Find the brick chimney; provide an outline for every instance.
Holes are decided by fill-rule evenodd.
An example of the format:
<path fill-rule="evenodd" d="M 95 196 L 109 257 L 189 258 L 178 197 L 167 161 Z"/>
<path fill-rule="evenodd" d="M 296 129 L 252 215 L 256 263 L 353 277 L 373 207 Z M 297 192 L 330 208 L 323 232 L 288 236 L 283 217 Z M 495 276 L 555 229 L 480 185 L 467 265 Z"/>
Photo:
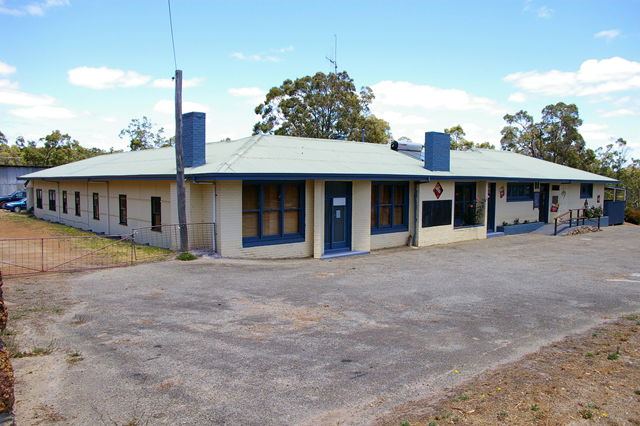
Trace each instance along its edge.
<path fill-rule="evenodd" d="M 450 171 L 450 135 L 446 133 L 434 132 L 425 132 L 424 168 L 433 171 Z"/>
<path fill-rule="evenodd" d="M 184 167 L 198 167 L 206 163 L 205 140 L 205 122 L 206 114 L 201 112 L 190 112 L 183 114 L 183 132 L 182 130 L 184 163 Z"/>

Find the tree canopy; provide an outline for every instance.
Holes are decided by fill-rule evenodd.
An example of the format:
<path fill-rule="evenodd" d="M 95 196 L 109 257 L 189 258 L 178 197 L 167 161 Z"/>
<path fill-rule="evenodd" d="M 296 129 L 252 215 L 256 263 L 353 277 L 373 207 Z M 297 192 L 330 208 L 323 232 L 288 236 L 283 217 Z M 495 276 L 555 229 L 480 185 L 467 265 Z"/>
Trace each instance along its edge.
<path fill-rule="evenodd" d="M 363 140 L 375 143 L 386 143 L 391 139 L 390 128 L 387 122 L 371 114 L 369 106 L 374 97 L 373 91 L 368 87 L 362 87 L 359 93 L 347 72 L 325 74 L 320 71 L 312 76 L 306 76 L 293 80 L 287 79 L 279 86 L 271 88 L 262 103 L 255 108 L 255 113 L 261 116 L 261 120 L 254 125 L 253 134 L 270 134 L 330 139 Z"/>
<path fill-rule="evenodd" d="M 464 151 L 472 149 L 495 149 L 495 146 L 488 142 L 476 143 L 465 138 L 466 134 L 461 126 L 459 124 L 448 129 L 444 129 L 444 133 L 450 134 L 451 142 L 451 149 Z"/>
<path fill-rule="evenodd" d="M 133 118 L 130 122 L 127 128 L 121 130 L 119 134 L 120 138 L 129 140 L 129 146 L 132 151 L 172 146 L 173 144 L 172 140 L 165 137 L 164 134 L 165 130 L 161 127 L 156 130 L 154 125 L 145 115 L 141 119 Z"/>
<path fill-rule="evenodd" d="M 79 142 L 67 134 L 63 134 L 60 130 L 55 130 L 37 141 L 31 140 L 28 141 L 21 137 L 16 138 L 15 144 L 8 144 L 5 137 L 4 142 L 0 143 L 0 164 L 9 165 L 48 166 L 57 166 L 107 153 L 108 152 L 97 148 L 88 148 L 81 146 Z"/>

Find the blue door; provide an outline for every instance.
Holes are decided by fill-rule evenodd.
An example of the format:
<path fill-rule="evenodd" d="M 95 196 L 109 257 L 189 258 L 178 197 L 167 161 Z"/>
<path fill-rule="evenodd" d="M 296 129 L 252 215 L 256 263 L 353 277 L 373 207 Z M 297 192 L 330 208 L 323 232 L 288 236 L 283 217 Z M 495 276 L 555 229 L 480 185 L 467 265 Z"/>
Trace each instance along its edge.
<path fill-rule="evenodd" d="M 495 222 L 496 200 L 496 183 L 489 183 L 488 205 L 487 222 L 487 232 L 491 233 L 495 231 Z"/>
<path fill-rule="evenodd" d="M 325 252 L 351 251 L 351 182 L 326 182 L 325 187 Z"/>

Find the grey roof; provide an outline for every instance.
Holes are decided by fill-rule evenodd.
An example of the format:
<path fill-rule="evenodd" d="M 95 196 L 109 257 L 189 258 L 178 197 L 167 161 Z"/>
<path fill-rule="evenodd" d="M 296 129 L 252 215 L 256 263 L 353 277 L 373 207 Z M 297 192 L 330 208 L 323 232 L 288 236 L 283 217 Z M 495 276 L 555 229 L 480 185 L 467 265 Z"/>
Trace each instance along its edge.
<path fill-rule="evenodd" d="M 358 142 L 266 135 L 258 135 L 233 141 L 206 143 L 206 163 L 202 166 L 184 169 L 186 177 L 192 179 L 231 179 L 276 177 L 281 178 L 321 178 L 342 177 L 388 179 L 483 179 L 555 181 L 617 182 L 609 178 L 510 152 L 489 150 L 451 151 L 451 172 L 438 172 L 425 169 L 422 161 L 391 150 L 388 145 L 373 144 Z M 175 179 L 175 155 L 173 147 L 157 149 L 104 155 L 24 175 L 23 179 Z"/>

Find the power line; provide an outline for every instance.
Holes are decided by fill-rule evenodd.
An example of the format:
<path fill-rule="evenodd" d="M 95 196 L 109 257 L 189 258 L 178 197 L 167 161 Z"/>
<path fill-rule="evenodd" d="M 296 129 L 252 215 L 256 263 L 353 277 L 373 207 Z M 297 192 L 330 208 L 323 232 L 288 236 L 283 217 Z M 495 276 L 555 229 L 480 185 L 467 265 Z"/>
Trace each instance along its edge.
<path fill-rule="evenodd" d="M 175 69 L 176 71 L 178 69 L 177 64 L 176 54 L 174 36 L 172 21 L 172 17 L 170 0 L 167 0 L 168 6 L 169 15 L 170 27 L 171 36 L 173 52 L 174 61 Z"/>

